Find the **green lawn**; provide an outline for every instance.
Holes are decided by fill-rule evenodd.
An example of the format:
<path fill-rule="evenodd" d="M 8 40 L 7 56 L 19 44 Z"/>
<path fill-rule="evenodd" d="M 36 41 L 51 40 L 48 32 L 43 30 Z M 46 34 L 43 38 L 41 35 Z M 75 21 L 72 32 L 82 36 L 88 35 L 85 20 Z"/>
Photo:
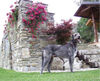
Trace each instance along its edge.
<path fill-rule="evenodd" d="M 42 74 L 34 72 L 30 73 L 27 73 L 17 72 L 9 70 L 1 69 L 0 67 L 0 81 L 100 81 L 100 70 L 87 71 L 83 71 L 82 73 L 82 71 L 78 72 L 70 73 L 72 72 L 62 72 L 54 73 L 56 72 L 50 73 L 45 72 L 45 73 L 41 75 Z"/>

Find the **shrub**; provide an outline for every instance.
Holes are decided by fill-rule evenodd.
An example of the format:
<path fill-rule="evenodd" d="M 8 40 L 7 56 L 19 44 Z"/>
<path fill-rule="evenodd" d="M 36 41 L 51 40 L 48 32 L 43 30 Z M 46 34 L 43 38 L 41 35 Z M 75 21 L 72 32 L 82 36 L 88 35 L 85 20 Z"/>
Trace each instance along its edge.
<path fill-rule="evenodd" d="M 63 23 L 59 24 L 58 23 L 55 27 L 52 23 L 50 24 L 49 22 L 48 26 L 49 24 L 49 29 L 44 31 L 47 35 L 51 35 L 50 39 L 51 38 L 56 39 L 57 43 L 60 44 L 65 44 L 69 39 L 71 35 L 72 31 L 72 23 L 71 25 L 72 20 L 71 19 L 67 21 L 63 20 Z M 55 37 L 52 37 L 53 36 Z"/>
<path fill-rule="evenodd" d="M 81 37 L 84 41 L 85 43 L 92 42 L 94 39 L 94 34 L 93 27 L 90 27 L 86 26 L 86 22 L 89 20 L 85 18 L 81 18 L 79 22 L 78 23 L 77 31 L 80 33 Z"/>

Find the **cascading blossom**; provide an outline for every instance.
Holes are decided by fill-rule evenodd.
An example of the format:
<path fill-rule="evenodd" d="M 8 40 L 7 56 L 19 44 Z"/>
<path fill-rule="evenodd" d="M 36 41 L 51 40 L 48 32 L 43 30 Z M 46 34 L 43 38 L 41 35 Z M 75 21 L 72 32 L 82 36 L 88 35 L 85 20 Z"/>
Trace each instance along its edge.
<path fill-rule="evenodd" d="M 18 7 L 17 9 L 18 2 L 16 2 L 18 1 L 14 2 L 15 6 L 14 8 L 14 5 L 11 5 L 10 7 L 11 11 L 6 14 L 8 18 L 5 22 L 6 23 L 8 24 L 3 25 L 5 26 L 4 33 L 10 32 L 9 31 L 10 26 L 11 27 L 14 27 L 14 24 L 17 22 L 18 18 Z M 9 24 L 9 28 L 8 27 Z M 7 22 L 8 20 L 8 23 Z"/>
<path fill-rule="evenodd" d="M 11 8 L 11 12 L 7 13 L 8 19 L 8 23 L 11 24 L 12 28 L 14 24 L 14 22 L 17 22 L 18 18 L 18 9 L 15 7 L 16 8 L 12 8 L 15 6 L 12 5 L 9 7 Z M 14 4 L 17 4 L 17 2 L 14 2 Z"/>
<path fill-rule="evenodd" d="M 26 17 L 22 19 L 23 22 L 26 28 L 28 28 L 29 32 L 32 32 L 32 38 L 36 38 L 36 36 L 35 35 L 38 30 L 40 24 L 42 23 L 43 25 L 44 21 L 48 20 L 46 18 L 47 13 L 45 9 L 46 7 L 41 3 L 33 3 L 33 5 L 29 5 L 28 3 L 27 7 L 28 5 L 28 11 L 24 14 L 26 14 Z"/>
<path fill-rule="evenodd" d="M 32 38 L 36 38 L 36 33 L 40 32 L 39 31 L 38 29 L 39 29 L 41 22 L 43 25 L 44 21 L 48 20 L 46 18 L 47 13 L 45 8 L 47 7 L 41 3 L 33 3 L 33 5 L 29 5 L 28 3 L 27 7 L 28 5 L 28 9 L 25 14 L 27 15 L 23 18 L 22 17 L 22 22 L 23 22 L 25 26 L 25 30 L 27 28 L 29 33 L 30 31 L 32 34 Z M 16 27 L 13 25 L 15 25 L 18 19 L 18 6 L 17 8 L 18 2 L 14 2 L 14 4 L 17 6 L 15 7 L 12 5 L 10 6 L 11 10 L 8 14 L 7 12 L 8 21 L 7 19 L 9 25 L 11 26 L 9 27 Z M 6 30 L 7 31 L 9 31 L 5 29 L 4 34 Z"/>

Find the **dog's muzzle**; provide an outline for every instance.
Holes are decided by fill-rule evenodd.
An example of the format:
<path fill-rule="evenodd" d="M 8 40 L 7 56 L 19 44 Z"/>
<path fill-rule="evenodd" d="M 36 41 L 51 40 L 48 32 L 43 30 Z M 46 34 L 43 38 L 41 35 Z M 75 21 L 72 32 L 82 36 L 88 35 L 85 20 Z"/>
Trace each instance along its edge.
<path fill-rule="evenodd" d="M 80 36 L 77 38 L 78 43 L 81 43 Z"/>

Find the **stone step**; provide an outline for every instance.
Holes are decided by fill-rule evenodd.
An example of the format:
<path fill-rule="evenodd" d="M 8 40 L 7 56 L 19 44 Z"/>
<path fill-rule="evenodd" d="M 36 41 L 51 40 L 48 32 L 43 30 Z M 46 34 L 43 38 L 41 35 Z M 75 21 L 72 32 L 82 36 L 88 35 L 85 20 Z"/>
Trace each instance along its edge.
<path fill-rule="evenodd" d="M 92 68 L 99 68 L 100 66 L 100 52 L 96 51 L 91 50 L 93 51 L 85 50 L 79 50 L 78 55 L 77 53 L 77 58 L 78 56 L 79 60 L 81 60 L 91 67 Z"/>

